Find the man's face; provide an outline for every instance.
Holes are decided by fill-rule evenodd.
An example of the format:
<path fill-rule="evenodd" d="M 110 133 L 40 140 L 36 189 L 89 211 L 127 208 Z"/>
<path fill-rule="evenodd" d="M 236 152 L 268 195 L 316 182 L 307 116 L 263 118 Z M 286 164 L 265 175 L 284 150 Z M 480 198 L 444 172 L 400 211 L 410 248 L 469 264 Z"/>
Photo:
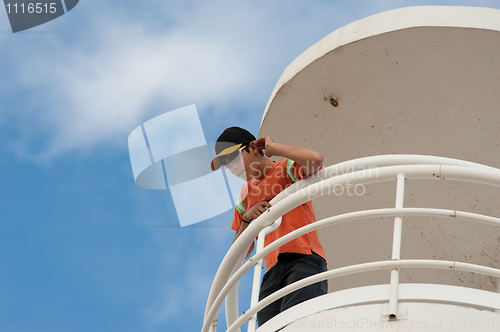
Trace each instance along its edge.
<path fill-rule="evenodd" d="M 243 146 L 242 148 L 227 156 L 223 157 L 221 161 L 226 168 L 234 175 L 242 180 L 247 181 L 244 158 L 243 154 L 247 153 Z"/>

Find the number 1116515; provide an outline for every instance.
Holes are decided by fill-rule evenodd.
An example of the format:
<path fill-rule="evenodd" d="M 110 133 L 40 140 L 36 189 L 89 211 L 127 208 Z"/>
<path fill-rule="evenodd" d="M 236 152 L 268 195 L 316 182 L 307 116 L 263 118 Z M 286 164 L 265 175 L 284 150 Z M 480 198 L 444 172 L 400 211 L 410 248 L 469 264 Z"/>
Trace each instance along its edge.
<path fill-rule="evenodd" d="M 15 14 L 34 13 L 38 14 L 45 13 L 45 14 L 50 13 L 56 13 L 56 3 L 29 3 L 27 4 L 23 3 L 18 5 L 17 3 L 12 4 L 7 2 L 6 6 L 8 14 Z"/>

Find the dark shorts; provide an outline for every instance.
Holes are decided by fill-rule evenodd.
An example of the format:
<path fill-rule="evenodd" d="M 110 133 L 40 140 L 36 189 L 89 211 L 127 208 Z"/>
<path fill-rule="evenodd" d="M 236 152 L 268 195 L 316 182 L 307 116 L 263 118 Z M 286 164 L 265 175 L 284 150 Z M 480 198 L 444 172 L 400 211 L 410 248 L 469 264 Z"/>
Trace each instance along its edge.
<path fill-rule="evenodd" d="M 310 255 L 291 253 L 285 253 L 278 256 L 278 262 L 264 275 L 259 296 L 259 301 L 263 299 L 269 295 L 294 282 L 316 274 L 327 271 L 326 262 L 322 257 L 314 253 Z M 310 299 L 327 293 L 328 289 L 328 283 L 326 279 L 322 281 L 295 291 L 281 298 L 270 304 L 257 313 L 257 321 L 260 326 L 276 315 L 295 305 Z"/>

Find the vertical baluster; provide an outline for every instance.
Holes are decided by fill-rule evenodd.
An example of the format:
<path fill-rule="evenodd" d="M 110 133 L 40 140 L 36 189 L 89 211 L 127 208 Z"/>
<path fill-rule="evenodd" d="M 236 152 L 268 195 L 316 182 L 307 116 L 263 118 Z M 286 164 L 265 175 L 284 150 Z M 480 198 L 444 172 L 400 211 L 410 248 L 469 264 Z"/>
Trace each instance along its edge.
<path fill-rule="evenodd" d="M 390 286 L 389 305 L 389 320 L 397 320 L 398 296 L 399 274 L 399 269 L 393 269 L 391 272 Z M 396 217 L 394 221 L 393 246 L 392 251 L 392 260 L 400 260 L 401 245 L 402 229 L 402 217 Z M 401 173 L 397 174 L 397 180 L 396 201 L 395 208 L 403 208 L 404 196 L 404 189 L 405 175 Z"/>
<path fill-rule="evenodd" d="M 258 299 L 260 288 L 260 283 L 262 271 L 263 264 L 261 259 L 255 264 L 254 271 L 253 284 L 252 288 L 251 301 L 250 308 L 258 303 Z M 257 244 L 256 249 L 256 253 L 260 252 L 264 248 L 264 244 L 265 236 L 278 228 L 281 224 L 282 219 L 281 217 L 274 222 L 274 223 L 267 227 L 261 230 L 258 236 Z M 256 329 L 256 314 L 249 318 L 247 332 L 254 332 Z"/>

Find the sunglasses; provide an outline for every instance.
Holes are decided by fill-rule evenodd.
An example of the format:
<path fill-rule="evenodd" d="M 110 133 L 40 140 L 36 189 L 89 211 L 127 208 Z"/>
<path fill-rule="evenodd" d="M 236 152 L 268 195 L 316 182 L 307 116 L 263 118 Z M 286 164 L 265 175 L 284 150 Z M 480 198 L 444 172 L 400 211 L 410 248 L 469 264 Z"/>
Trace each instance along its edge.
<path fill-rule="evenodd" d="M 225 157 L 219 158 L 223 168 L 229 169 L 229 164 L 235 162 L 239 161 L 239 160 L 241 157 L 241 151 L 247 147 L 247 145 L 244 145 L 237 150 L 228 155 L 224 156 Z"/>

